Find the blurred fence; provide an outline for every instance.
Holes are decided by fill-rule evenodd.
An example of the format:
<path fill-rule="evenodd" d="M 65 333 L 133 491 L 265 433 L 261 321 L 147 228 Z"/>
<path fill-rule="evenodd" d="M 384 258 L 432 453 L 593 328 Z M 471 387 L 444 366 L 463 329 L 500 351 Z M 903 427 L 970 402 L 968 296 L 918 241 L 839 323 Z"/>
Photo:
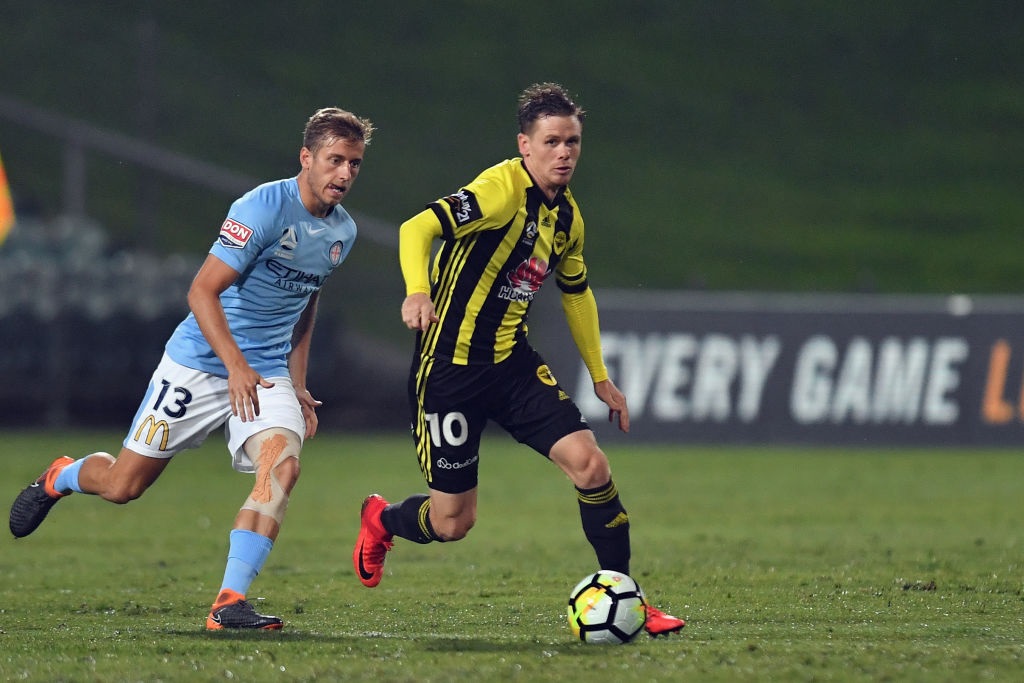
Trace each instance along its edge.
<path fill-rule="evenodd" d="M 1024 443 L 1024 301 L 1019 297 L 819 295 L 621 291 L 597 291 L 605 358 L 613 378 L 630 401 L 632 432 L 625 438 L 608 425 L 606 407 L 597 400 L 561 314 L 556 289 L 545 288 L 531 310 L 531 339 L 603 439 L 676 443 L 798 443 L 872 445 L 1019 445 Z M 108 251 L 100 230 L 86 221 L 61 219 L 52 223 L 21 223 L 0 252 L 0 427 L 125 427 L 136 409 L 167 338 L 186 313 L 185 294 L 202 255 L 191 258 Z M 345 324 L 339 314 L 321 310 L 311 354 L 310 387 L 325 404 L 319 415 L 323 430 L 406 430 L 405 385 L 409 348 L 392 349 L 385 343 Z"/>
<path fill-rule="evenodd" d="M 599 292 L 603 342 L 611 374 L 629 398 L 634 422 L 630 440 L 670 442 L 774 442 L 867 444 L 1024 444 L 1024 302 L 1019 297 L 979 298 L 663 293 L 639 291 Z M 0 255 L 0 427 L 127 426 L 170 332 L 186 313 L 185 294 L 202 257 L 109 250 L 102 230 L 85 216 L 87 155 L 101 154 L 236 197 L 257 181 L 0 96 L 0 118 L 64 141 L 63 218 L 38 222 L 22 215 Z M 408 355 L 346 326 L 339 314 L 322 309 L 312 347 L 311 389 L 326 405 L 319 411 L 323 429 L 406 429 L 405 383 Z M 595 398 L 549 287 L 533 307 L 530 335 L 603 438 L 623 439 L 603 421 L 607 411 Z M 361 296 L 383 261 L 355 262 L 337 277 L 354 276 L 341 304 L 360 303 L 363 328 L 382 312 L 393 328 L 394 311 L 379 311 L 381 298 Z M 365 216 L 356 216 L 361 235 L 394 261 L 395 227 Z M 386 299 L 394 293 L 400 303 L 400 289 L 378 284 L 373 289 Z"/>
<path fill-rule="evenodd" d="M 110 250 L 104 229 L 87 216 L 88 165 L 93 157 L 103 156 L 225 196 L 225 205 L 259 183 L 256 179 L 0 94 L 0 119 L 62 142 L 60 185 L 62 216 L 50 221 L 20 214 L 16 225 L 0 252 L 0 427 L 128 426 L 169 334 L 188 312 L 185 299 L 188 287 L 205 254 L 152 254 L 144 250 Z M 311 391 L 325 404 L 319 412 L 324 428 L 407 428 L 404 387 L 408 356 L 363 338 L 322 306 L 311 351 Z M 362 240 L 392 250 L 397 240 L 394 226 L 369 216 L 355 214 Z"/>
<path fill-rule="evenodd" d="M 126 427 L 135 411 L 170 333 L 188 312 L 185 296 L 203 255 L 158 257 L 144 252 L 108 251 L 102 230 L 85 219 L 62 218 L 52 222 L 23 220 L 0 250 L 0 408 L 0 427 Z M 311 390 L 326 404 L 320 415 L 325 428 L 403 428 L 407 424 L 404 394 L 405 358 L 393 357 L 346 328 L 338 317 L 327 314 L 319 317 L 311 356 Z"/>

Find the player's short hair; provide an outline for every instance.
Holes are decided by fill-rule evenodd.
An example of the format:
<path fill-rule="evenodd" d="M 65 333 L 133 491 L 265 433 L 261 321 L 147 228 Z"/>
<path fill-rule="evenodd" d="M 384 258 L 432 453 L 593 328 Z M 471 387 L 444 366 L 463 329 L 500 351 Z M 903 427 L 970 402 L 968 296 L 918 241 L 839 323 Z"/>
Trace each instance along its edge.
<path fill-rule="evenodd" d="M 584 121 L 585 111 L 576 104 L 565 88 L 556 83 L 547 82 L 531 85 L 519 95 L 518 118 L 520 132 L 526 134 L 538 119 L 547 116 L 576 116 L 580 123 Z"/>
<path fill-rule="evenodd" d="M 335 107 L 328 107 L 317 110 L 307 122 L 304 130 L 303 143 L 304 147 L 315 153 L 323 146 L 332 144 L 335 140 L 342 139 L 354 141 L 360 141 L 367 145 L 370 143 L 374 129 L 372 122 L 368 119 L 360 117 L 348 111 Z"/>

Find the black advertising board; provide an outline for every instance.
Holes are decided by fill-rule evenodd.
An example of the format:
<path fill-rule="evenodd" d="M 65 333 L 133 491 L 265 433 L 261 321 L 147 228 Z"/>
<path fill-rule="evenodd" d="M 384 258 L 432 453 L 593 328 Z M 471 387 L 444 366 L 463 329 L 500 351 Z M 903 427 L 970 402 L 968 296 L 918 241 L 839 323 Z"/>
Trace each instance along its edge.
<path fill-rule="evenodd" d="M 864 445 L 1024 445 L 1024 299 L 1009 298 L 768 295 L 613 291 L 597 291 L 605 360 L 614 381 L 627 396 L 631 415 L 631 440 L 666 442 L 794 443 Z M 560 384 L 570 393 L 603 439 L 613 435 L 604 405 L 594 396 L 590 379 L 575 349 L 558 306 L 547 301 L 531 314 L 530 337 L 550 364 Z"/>

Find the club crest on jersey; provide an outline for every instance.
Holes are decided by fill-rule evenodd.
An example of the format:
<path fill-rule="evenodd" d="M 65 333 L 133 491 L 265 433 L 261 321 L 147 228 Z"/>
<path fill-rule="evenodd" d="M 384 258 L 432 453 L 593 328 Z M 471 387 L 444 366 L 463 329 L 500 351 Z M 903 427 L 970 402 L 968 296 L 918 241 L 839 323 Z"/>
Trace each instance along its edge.
<path fill-rule="evenodd" d="M 555 254 L 561 254 L 565 249 L 567 241 L 567 234 L 562 231 L 557 231 L 554 236 L 553 241 L 553 250 Z"/>
<path fill-rule="evenodd" d="M 344 245 L 342 241 L 336 241 L 331 246 L 328 253 L 331 264 L 337 266 L 340 262 L 344 249 Z"/>
<path fill-rule="evenodd" d="M 447 196 L 441 199 L 448 204 L 452 215 L 457 226 L 462 226 L 467 224 L 482 217 L 482 212 L 475 196 L 471 191 L 463 189 L 454 194 Z"/>
<path fill-rule="evenodd" d="M 536 371 L 536 375 L 543 384 L 550 386 L 556 386 L 557 382 L 548 366 L 545 364 L 539 366 Z"/>
<path fill-rule="evenodd" d="M 537 292 L 550 272 L 547 262 L 536 257 L 532 257 L 523 261 L 515 268 L 508 272 L 507 277 L 509 284 L 499 288 L 498 297 L 508 301 L 532 301 Z"/>
<path fill-rule="evenodd" d="M 252 229 L 239 222 L 228 218 L 222 224 L 218 239 L 221 245 L 227 248 L 238 249 L 242 248 L 247 244 L 253 233 Z"/>

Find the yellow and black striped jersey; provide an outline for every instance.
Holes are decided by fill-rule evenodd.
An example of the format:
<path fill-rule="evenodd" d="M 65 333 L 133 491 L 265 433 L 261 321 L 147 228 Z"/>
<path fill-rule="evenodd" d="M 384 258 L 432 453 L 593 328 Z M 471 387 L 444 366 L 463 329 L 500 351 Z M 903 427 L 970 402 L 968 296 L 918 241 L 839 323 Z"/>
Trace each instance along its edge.
<path fill-rule="evenodd" d="M 565 187 L 551 203 L 535 184 L 519 157 L 502 162 L 486 170 L 459 191 L 427 205 L 441 224 L 442 244 L 434 260 L 431 276 L 431 296 L 440 321 L 421 335 L 421 353 L 460 364 L 497 363 L 508 357 L 517 341 L 526 335 L 526 319 L 532 300 L 547 277 L 553 273 L 562 292 L 579 293 L 588 290 L 587 271 L 583 258 L 584 222 L 570 190 Z"/>

